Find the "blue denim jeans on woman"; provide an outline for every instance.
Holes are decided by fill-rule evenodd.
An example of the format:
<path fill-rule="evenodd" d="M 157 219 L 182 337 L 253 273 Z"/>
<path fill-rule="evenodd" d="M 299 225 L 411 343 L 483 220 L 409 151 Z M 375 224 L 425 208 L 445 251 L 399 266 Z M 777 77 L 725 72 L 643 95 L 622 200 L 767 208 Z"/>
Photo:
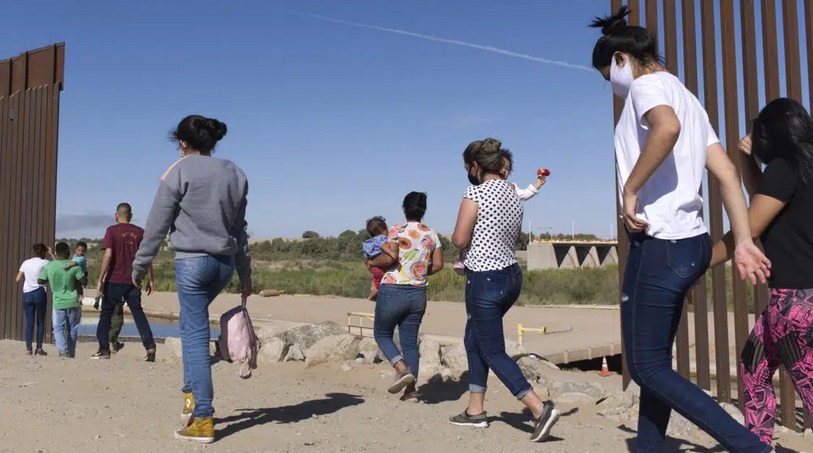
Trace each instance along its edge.
<path fill-rule="evenodd" d="M 375 309 L 374 328 L 374 337 L 382 352 L 392 365 L 402 360 L 417 380 L 419 370 L 418 332 L 426 309 L 426 288 L 391 284 L 382 284 L 378 292 Z M 399 351 L 393 339 L 394 331 L 398 327 L 402 353 Z"/>
<path fill-rule="evenodd" d="M 81 308 L 77 307 L 73 308 L 52 310 L 52 315 L 53 335 L 58 350 L 61 355 L 67 355 L 71 357 L 75 356 L 75 350 L 78 337 L 78 331 L 81 320 Z M 67 324 L 68 338 L 65 334 Z"/>
<path fill-rule="evenodd" d="M 196 418 L 204 418 L 213 416 L 214 410 L 212 405 L 213 391 L 209 345 L 210 340 L 209 305 L 226 286 L 231 279 L 234 269 L 234 260 L 232 256 L 205 256 L 176 260 L 176 285 L 180 304 L 179 329 L 181 334 L 184 392 L 192 392 L 195 404 L 192 415 Z"/>
<path fill-rule="evenodd" d="M 731 452 L 756 453 L 768 452 L 772 449 L 730 416 L 709 396 L 698 387 L 675 372 L 672 367 L 672 348 L 681 316 L 686 294 L 696 280 L 704 275 L 711 259 L 711 242 L 708 234 L 681 240 L 660 240 L 641 234 L 631 234 L 630 239 L 630 250 L 622 287 L 621 312 L 624 341 L 628 367 L 631 377 L 641 388 L 638 429 L 634 452 L 657 452 L 662 451 L 672 408 L 705 431 Z"/>
<path fill-rule="evenodd" d="M 505 350 L 505 340 L 503 326 L 503 317 L 519 298 L 522 285 L 522 273 L 518 264 L 500 270 L 477 272 L 466 269 L 467 282 L 465 292 L 465 302 L 467 317 L 464 342 L 468 359 L 469 371 L 470 393 L 486 393 L 489 369 L 493 370 L 498 377 L 517 399 L 522 399 L 533 389 L 514 360 L 509 357 Z"/>
<path fill-rule="evenodd" d="M 46 290 L 42 287 L 32 291 L 23 293 L 23 305 L 25 316 L 25 335 L 26 349 L 32 352 L 33 334 L 34 327 L 36 322 L 37 331 L 36 340 L 36 349 L 42 349 L 43 340 L 45 328 L 44 327 L 45 314 L 47 302 Z"/>

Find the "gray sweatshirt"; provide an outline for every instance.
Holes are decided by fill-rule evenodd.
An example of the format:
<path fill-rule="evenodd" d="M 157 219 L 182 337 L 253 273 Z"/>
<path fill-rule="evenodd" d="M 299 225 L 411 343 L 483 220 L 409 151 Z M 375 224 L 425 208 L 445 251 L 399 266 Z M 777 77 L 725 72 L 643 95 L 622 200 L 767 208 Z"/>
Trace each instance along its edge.
<path fill-rule="evenodd" d="M 178 259 L 216 255 L 234 256 L 236 269 L 242 285 L 251 284 L 251 260 L 248 248 L 247 224 L 245 217 L 247 201 L 248 183 L 244 172 L 232 162 L 208 156 L 188 155 L 171 166 L 163 175 L 145 226 L 145 233 L 133 264 L 133 278 L 140 279 L 146 274 L 169 231 L 169 239 Z"/>

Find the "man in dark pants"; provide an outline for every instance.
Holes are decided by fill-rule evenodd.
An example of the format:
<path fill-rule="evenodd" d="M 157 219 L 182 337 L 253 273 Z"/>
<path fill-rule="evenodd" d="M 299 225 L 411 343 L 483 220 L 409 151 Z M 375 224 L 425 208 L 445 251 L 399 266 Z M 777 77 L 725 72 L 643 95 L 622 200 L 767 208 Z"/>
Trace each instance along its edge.
<path fill-rule="evenodd" d="M 102 308 L 97 329 L 97 339 L 99 343 L 99 351 L 91 357 L 97 359 L 109 359 L 111 354 L 110 345 L 110 334 L 112 317 L 117 305 L 122 299 L 126 301 L 147 353 L 144 361 L 155 362 L 155 344 L 152 332 L 141 304 L 141 288 L 135 285 L 132 279 L 132 264 L 143 237 L 144 230 L 130 223 L 132 216 L 131 205 L 122 202 L 117 208 L 115 225 L 108 227 L 101 246 L 105 251 L 96 292 L 102 295 Z M 151 294 L 153 289 L 152 268 L 148 272 L 147 295 Z"/>

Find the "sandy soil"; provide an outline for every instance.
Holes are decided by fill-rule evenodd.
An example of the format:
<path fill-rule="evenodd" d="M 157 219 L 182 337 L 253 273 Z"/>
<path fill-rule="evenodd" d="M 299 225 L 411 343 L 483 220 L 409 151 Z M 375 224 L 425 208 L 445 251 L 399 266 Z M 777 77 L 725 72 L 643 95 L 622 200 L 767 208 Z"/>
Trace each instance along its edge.
<path fill-rule="evenodd" d="M 110 361 L 89 360 L 96 345 L 80 343 L 77 359 L 58 359 L 53 346 L 47 347 L 48 357 L 26 357 L 21 343 L 0 340 L 0 390 L 5 396 L 0 402 L 3 424 L 0 452 L 77 452 L 100 451 L 137 452 L 198 451 L 221 452 L 468 452 L 627 452 L 633 430 L 598 416 L 594 405 L 575 407 L 562 404 L 558 406 L 565 414 L 554 429 L 554 437 L 544 444 L 532 444 L 528 438 L 531 427 L 516 401 L 496 379 L 492 379 L 487 405 L 494 419 L 489 429 L 463 428 L 449 425 L 445 418 L 464 409 L 466 385 L 458 383 L 428 384 L 421 387 L 424 403 L 403 403 L 385 392 L 392 375 L 387 365 L 359 365 L 345 372 L 339 363 L 308 369 L 301 362 L 260 366 L 249 381 L 238 378 L 236 365 L 221 362 L 214 365 L 217 442 L 207 446 L 177 442 L 171 434 L 181 423 L 181 360 L 160 356 L 157 363 L 141 363 L 143 352 L 138 344 L 130 344 Z M 619 377 L 602 378 L 592 373 L 551 371 L 550 380 L 592 380 L 613 389 L 619 389 Z M 702 433 L 690 439 L 671 440 L 668 451 L 706 451 L 716 443 Z M 809 438 L 792 436 L 781 441 L 796 450 L 811 443 Z"/>

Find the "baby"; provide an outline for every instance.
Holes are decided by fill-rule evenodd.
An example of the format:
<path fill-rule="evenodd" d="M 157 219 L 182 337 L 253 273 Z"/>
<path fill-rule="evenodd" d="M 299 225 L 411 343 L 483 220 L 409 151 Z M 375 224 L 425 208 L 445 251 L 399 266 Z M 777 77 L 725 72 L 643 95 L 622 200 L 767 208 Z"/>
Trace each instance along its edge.
<path fill-rule="evenodd" d="M 366 221 L 366 228 L 372 239 L 365 240 L 363 244 L 363 251 L 365 260 L 368 261 L 373 259 L 383 253 L 382 246 L 387 242 L 388 232 L 388 228 L 385 219 L 379 215 Z M 368 269 L 372 274 L 371 292 L 368 300 L 375 301 L 385 270 L 368 264 Z"/>
<path fill-rule="evenodd" d="M 87 260 L 85 256 L 87 252 L 88 247 L 86 242 L 79 241 L 75 248 L 75 253 L 70 263 L 69 263 L 62 267 L 66 270 L 79 265 L 85 277 L 88 277 L 87 266 Z M 80 304 L 84 297 L 82 284 L 78 282 L 76 287 Z"/>
<path fill-rule="evenodd" d="M 526 188 L 519 188 L 515 183 L 509 183 L 516 191 L 518 198 L 522 201 L 529 200 L 539 193 L 540 188 L 545 184 L 547 177 L 547 172 L 540 171 L 536 180 Z M 507 179 L 512 172 L 513 159 L 510 151 L 506 150 L 502 152 L 504 165 L 501 173 L 502 179 Z M 466 249 L 461 249 L 458 262 L 452 268 L 460 275 L 465 275 L 465 266 L 464 264 Z"/>

